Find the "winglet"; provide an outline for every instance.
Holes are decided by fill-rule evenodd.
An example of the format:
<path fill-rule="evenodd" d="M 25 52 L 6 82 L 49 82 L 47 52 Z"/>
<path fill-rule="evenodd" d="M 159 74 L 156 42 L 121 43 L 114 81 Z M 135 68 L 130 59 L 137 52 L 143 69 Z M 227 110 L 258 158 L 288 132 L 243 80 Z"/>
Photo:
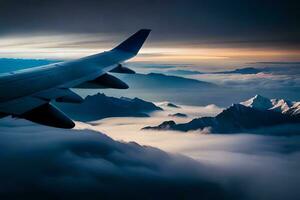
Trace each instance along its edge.
<path fill-rule="evenodd" d="M 140 30 L 131 36 L 126 40 L 113 49 L 114 50 L 120 50 L 132 53 L 137 54 L 140 49 L 151 31 L 150 29 L 142 29 Z"/>

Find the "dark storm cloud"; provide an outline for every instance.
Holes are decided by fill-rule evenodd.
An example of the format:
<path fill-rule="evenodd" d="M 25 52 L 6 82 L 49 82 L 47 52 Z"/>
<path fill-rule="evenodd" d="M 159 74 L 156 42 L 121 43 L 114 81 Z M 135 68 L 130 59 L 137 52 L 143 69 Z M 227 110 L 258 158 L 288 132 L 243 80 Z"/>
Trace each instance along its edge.
<path fill-rule="evenodd" d="M 98 1 L 94 0 L 85 1 L 67 0 L 53 0 L 49 1 L 29 0 L 0 0 L 0 32 L 3 34 L 14 33 L 51 32 L 66 32 L 99 33 L 128 34 L 138 29 L 144 27 L 151 28 L 157 33 L 152 36 L 153 41 L 182 42 L 188 41 L 192 44 L 217 44 L 221 43 L 234 46 L 247 45 L 262 46 L 266 45 L 278 47 L 287 46 L 290 48 L 298 48 L 300 44 L 299 38 L 300 32 L 299 20 L 300 16 L 299 11 L 300 4 L 296 1 L 246 0 L 243 1 L 237 0 L 224 1 L 192 0 L 183 1 L 179 0 L 172 1 L 144 0 L 111 1 L 107 0 Z"/>

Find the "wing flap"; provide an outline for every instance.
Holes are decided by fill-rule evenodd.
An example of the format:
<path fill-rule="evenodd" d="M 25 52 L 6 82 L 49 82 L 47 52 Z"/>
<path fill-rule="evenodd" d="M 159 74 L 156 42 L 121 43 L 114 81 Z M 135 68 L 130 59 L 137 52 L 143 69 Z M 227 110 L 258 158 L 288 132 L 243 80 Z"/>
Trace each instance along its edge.
<path fill-rule="evenodd" d="M 47 103 L 45 100 L 29 96 L 27 97 L 25 97 L 17 99 L 3 103 L 0 104 L 0 112 L 4 114 L 13 115 L 20 115 L 28 111 Z"/>
<path fill-rule="evenodd" d="M 18 117 L 23 118 L 36 123 L 48 126 L 53 126 L 51 127 L 70 129 L 74 127 L 75 123 L 61 111 L 50 103 L 47 103 L 29 111 L 21 115 L 17 116 Z"/>

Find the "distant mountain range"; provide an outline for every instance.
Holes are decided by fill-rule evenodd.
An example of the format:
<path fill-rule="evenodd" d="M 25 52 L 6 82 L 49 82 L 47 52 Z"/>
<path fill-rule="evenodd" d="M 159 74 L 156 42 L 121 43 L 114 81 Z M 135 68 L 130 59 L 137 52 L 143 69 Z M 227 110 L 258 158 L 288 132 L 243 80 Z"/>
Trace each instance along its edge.
<path fill-rule="evenodd" d="M 247 67 L 245 68 L 241 68 L 233 70 L 227 71 L 209 72 L 204 72 L 193 70 L 177 69 L 179 70 L 174 69 L 165 71 L 156 71 L 156 73 L 163 73 L 169 75 L 181 76 L 185 76 L 201 74 L 256 74 L 264 71 L 266 69 L 262 68 L 262 69 L 251 67 Z"/>
<path fill-rule="evenodd" d="M 236 70 L 228 71 L 215 72 L 212 74 L 256 74 L 261 72 L 263 71 L 257 68 L 249 67 L 245 67 L 247 68 L 234 69 Z"/>
<path fill-rule="evenodd" d="M 167 130 L 186 131 L 202 129 L 206 128 L 210 128 L 212 133 L 235 133 L 254 130 L 259 128 L 268 127 L 285 124 L 293 124 L 300 123 L 300 102 L 292 102 L 282 99 L 270 99 L 263 97 L 257 94 L 256 96 L 244 102 L 238 104 L 234 104 L 228 108 L 223 111 L 215 117 L 203 117 L 194 119 L 190 122 L 181 124 L 177 124 L 173 121 L 166 121 L 157 126 L 152 127 L 148 127 L 142 128 L 145 130 Z"/>
<path fill-rule="evenodd" d="M 206 74 L 203 72 L 192 70 L 184 70 L 178 69 L 180 70 L 168 70 L 164 72 L 165 74 L 178 76 L 185 75 L 191 75 L 202 74 Z"/>
<path fill-rule="evenodd" d="M 175 76 L 162 74 L 160 73 L 151 73 L 147 74 L 143 74 L 125 75 L 119 75 L 120 78 L 130 85 L 130 88 L 137 89 L 137 88 L 148 89 L 153 89 L 153 88 L 157 90 L 164 89 L 168 89 L 181 88 L 188 89 L 191 87 L 195 88 L 204 87 L 217 87 L 215 84 L 203 81 Z"/>
<path fill-rule="evenodd" d="M 165 106 L 173 108 L 181 108 L 181 107 L 173 103 L 168 102 L 168 103 L 165 104 Z"/>
<path fill-rule="evenodd" d="M 113 97 L 109 97 L 103 94 L 99 93 L 92 96 L 88 96 L 85 98 L 83 103 L 79 104 L 61 103 L 57 103 L 56 105 L 72 118 L 76 120 L 83 121 L 93 121 L 109 117 L 130 117 L 128 116 L 137 117 L 145 117 L 150 116 L 146 113 L 154 111 L 163 110 L 159 107 L 150 102 L 148 102 L 138 98 L 134 98 L 132 99 L 124 97 L 118 98 Z"/>
<path fill-rule="evenodd" d="M 180 104 L 199 105 L 206 105 L 212 103 L 223 106 L 222 103 L 224 103 L 227 105 L 232 102 L 232 100 L 224 101 L 224 98 L 220 98 L 226 91 L 220 86 L 216 84 L 204 81 L 196 80 L 194 79 L 167 75 L 156 73 L 151 73 L 147 74 L 118 75 L 113 74 L 125 82 L 129 85 L 129 90 L 105 90 L 105 94 L 112 96 L 142 97 L 144 99 L 157 102 L 168 101 Z"/>

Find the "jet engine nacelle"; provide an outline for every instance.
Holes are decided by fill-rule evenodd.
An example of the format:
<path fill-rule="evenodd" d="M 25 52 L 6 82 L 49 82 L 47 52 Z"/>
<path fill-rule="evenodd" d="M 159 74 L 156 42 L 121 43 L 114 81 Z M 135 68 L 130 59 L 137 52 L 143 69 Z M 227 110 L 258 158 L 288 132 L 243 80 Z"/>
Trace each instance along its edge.
<path fill-rule="evenodd" d="M 111 72 L 116 73 L 131 74 L 135 74 L 135 71 L 132 70 L 128 68 L 123 66 L 124 65 L 119 64 L 117 67 L 110 71 Z"/>
<path fill-rule="evenodd" d="M 91 81 L 86 82 L 75 87 L 78 88 L 83 88 L 96 89 L 105 88 L 122 89 L 128 89 L 129 87 L 126 83 L 117 78 L 113 76 L 108 74 L 105 74 Z"/>

